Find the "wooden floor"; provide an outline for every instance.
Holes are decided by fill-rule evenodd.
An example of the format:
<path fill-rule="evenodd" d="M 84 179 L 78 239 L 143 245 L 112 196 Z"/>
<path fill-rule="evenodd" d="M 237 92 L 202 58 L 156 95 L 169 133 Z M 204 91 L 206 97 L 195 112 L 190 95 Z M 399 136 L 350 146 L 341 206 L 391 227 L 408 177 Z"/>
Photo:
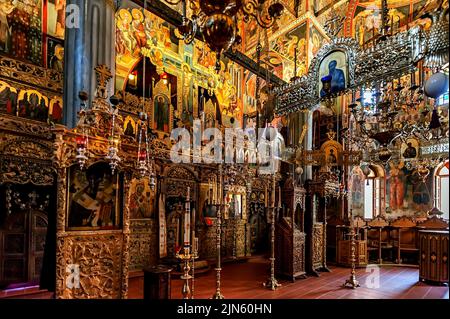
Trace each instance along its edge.
<path fill-rule="evenodd" d="M 369 288 L 367 284 L 372 284 L 366 280 L 370 274 L 365 268 L 357 269 L 357 278 L 362 286 L 354 290 L 341 287 L 350 274 L 350 269 L 330 266 L 331 273 L 321 273 L 320 277 L 309 277 L 305 279 L 300 279 L 293 283 L 288 281 L 280 280 L 283 286 L 274 291 L 264 288 L 262 284 L 268 277 L 268 261 L 260 257 L 251 259 L 244 263 L 232 264 L 225 264 L 222 271 L 222 292 L 226 299 L 272 299 L 276 298 L 287 299 L 449 299 L 449 288 L 444 286 L 434 286 L 418 282 L 418 268 L 391 266 L 380 267 L 380 277 L 379 288 Z M 197 277 L 195 281 L 194 292 L 195 299 L 206 299 L 211 297 L 215 291 L 215 272 L 212 268 L 208 273 Z M 130 278 L 129 289 L 129 298 L 143 298 L 143 277 Z M 181 292 L 182 282 L 178 276 L 172 276 L 172 299 L 178 299 L 182 297 Z"/>

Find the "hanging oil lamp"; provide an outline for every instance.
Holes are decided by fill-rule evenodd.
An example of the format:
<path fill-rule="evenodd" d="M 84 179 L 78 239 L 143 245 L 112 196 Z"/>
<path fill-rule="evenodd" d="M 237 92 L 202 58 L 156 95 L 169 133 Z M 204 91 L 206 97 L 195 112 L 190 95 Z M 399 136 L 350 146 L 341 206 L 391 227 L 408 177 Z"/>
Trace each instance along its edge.
<path fill-rule="evenodd" d="M 83 170 L 87 160 L 88 160 L 87 153 L 87 148 L 88 140 L 87 136 L 83 134 L 84 135 L 78 136 L 76 137 L 77 151 L 76 160 L 77 160 L 81 170 Z"/>
<path fill-rule="evenodd" d="M 121 160 L 120 156 L 118 154 L 120 141 L 119 137 L 115 135 L 115 122 L 117 110 L 117 105 L 119 101 L 118 97 L 112 96 L 110 99 L 111 105 L 112 103 L 110 114 L 111 112 L 112 118 L 111 135 L 109 138 L 108 154 L 107 154 L 106 158 L 109 162 L 113 175 L 115 171 Z"/>
<path fill-rule="evenodd" d="M 138 156 L 137 168 L 141 176 L 142 177 L 146 177 L 145 176 L 148 172 L 148 164 L 147 160 L 148 156 L 147 147 L 143 148 L 142 146 L 143 140 L 143 134 L 145 134 L 145 140 L 146 138 L 146 125 L 145 125 L 147 118 L 147 114 L 144 112 L 140 112 L 139 116 L 141 123 L 139 134 L 138 154 L 137 158 Z"/>

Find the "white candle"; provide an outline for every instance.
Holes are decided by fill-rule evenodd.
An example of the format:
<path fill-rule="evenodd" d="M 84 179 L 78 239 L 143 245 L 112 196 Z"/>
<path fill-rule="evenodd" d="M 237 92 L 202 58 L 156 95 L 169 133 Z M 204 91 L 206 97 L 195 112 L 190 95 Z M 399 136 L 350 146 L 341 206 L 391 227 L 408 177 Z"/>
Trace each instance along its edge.
<path fill-rule="evenodd" d="M 190 244 L 190 231 L 191 233 L 190 224 L 190 217 L 191 219 L 190 212 L 190 187 L 188 187 L 187 192 L 186 204 L 185 208 L 184 227 L 184 245 L 187 246 Z"/>
<path fill-rule="evenodd" d="M 281 187 L 279 186 L 278 192 L 279 191 L 278 206 L 280 209 L 282 207 L 281 202 Z"/>

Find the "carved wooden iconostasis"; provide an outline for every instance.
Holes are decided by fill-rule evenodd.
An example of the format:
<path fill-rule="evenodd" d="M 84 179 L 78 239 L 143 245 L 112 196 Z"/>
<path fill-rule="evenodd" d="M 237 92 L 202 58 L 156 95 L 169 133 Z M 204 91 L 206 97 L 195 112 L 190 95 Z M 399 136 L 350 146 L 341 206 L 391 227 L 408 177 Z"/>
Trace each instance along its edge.
<path fill-rule="evenodd" d="M 47 238 L 55 228 L 54 221 L 56 216 L 55 197 L 56 174 L 51 162 L 52 152 L 52 145 L 49 140 L 41 139 L 29 131 L 28 136 L 18 136 L 2 130 L 0 134 L 1 138 L 0 151 L 0 196 L 2 205 L 0 217 L 0 248 L 0 287 L 4 288 L 11 284 L 24 283 L 39 283 L 41 279 L 43 266 L 48 267 L 50 272 L 45 275 L 50 277 L 52 268 L 54 273 L 54 265 L 51 265 L 51 249 L 55 247 L 54 241 Z M 10 129 L 15 126 L 8 125 Z M 46 246 L 47 251 L 43 253 Z"/>
<path fill-rule="evenodd" d="M 64 27 L 65 0 L 35 0 L 31 1 L 1 1 L 0 6 L 0 245 L 0 289 L 26 284 L 40 284 L 42 288 L 54 289 L 55 264 L 56 198 L 57 173 L 53 161 L 54 152 L 52 127 L 56 124 L 61 123 L 63 111 L 62 91 L 63 87 Z"/>

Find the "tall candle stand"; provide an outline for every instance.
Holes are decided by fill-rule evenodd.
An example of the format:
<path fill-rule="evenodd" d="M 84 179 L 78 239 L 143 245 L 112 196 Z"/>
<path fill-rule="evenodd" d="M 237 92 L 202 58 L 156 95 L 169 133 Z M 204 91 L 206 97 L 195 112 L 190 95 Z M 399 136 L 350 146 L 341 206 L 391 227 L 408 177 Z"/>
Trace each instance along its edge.
<path fill-rule="evenodd" d="M 271 222 L 270 245 L 271 243 L 271 255 L 270 259 L 271 263 L 270 270 L 270 276 L 267 280 L 263 285 L 267 288 L 272 290 L 276 290 L 276 288 L 281 286 L 275 277 L 275 213 L 279 208 L 275 207 L 275 175 L 273 178 L 272 196 L 271 205 L 268 209 L 271 214 L 270 218 Z"/>
<path fill-rule="evenodd" d="M 356 270 L 355 272 L 356 264 L 355 266 L 356 258 L 356 239 L 355 241 L 356 234 L 353 225 L 351 225 L 350 235 L 351 239 L 351 273 L 349 279 L 346 280 L 343 286 L 345 287 L 354 289 L 360 286 L 360 285 L 356 278 Z"/>
<path fill-rule="evenodd" d="M 217 189 L 218 194 L 217 198 L 219 202 L 217 204 L 217 215 L 216 222 L 217 220 L 216 229 L 216 245 L 217 255 L 215 271 L 216 271 L 216 290 L 211 299 L 225 299 L 221 292 L 221 236 L 222 210 L 225 208 L 223 194 L 222 195 L 223 188 L 223 184 L 222 167 L 220 164 L 219 168 L 219 172 L 220 178 L 218 190 Z"/>
<path fill-rule="evenodd" d="M 198 257 L 198 250 L 197 245 L 193 245 L 193 251 L 191 255 L 191 260 L 192 264 L 191 271 L 191 299 L 194 299 L 195 287 L 195 259 L 199 258 Z"/>

